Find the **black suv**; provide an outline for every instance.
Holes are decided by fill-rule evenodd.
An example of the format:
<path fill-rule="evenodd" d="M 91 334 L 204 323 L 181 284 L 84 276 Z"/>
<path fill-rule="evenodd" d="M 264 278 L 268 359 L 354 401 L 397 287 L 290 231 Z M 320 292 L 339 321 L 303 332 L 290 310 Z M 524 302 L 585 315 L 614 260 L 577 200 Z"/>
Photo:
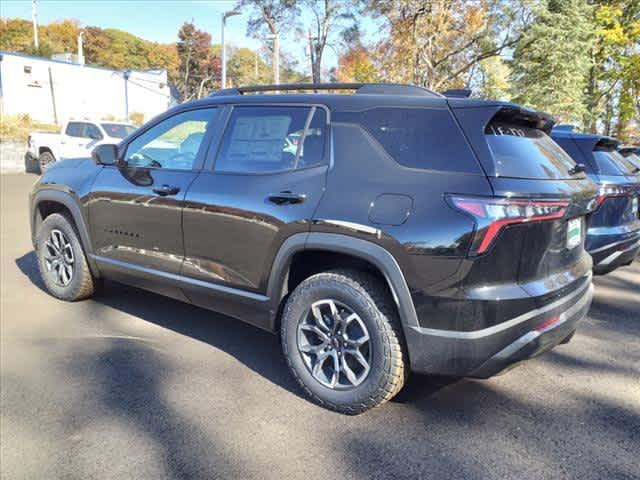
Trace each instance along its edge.
<path fill-rule="evenodd" d="M 115 279 L 223 313 L 280 334 L 283 351 L 292 372 L 306 392 L 323 406 L 345 413 L 358 413 L 389 400 L 401 389 L 409 372 L 485 378 L 569 340 L 592 303 L 591 258 L 584 248 L 585 219 L 595 204 L 596 186 L 548 136 L 553 123 L 549 116 L 509 103 L 446 97 L 417 87 L 397 85 L 307 85 L 225 89 L 208 98 L 178 106 L 149 122 L 117 146 L 100 145 L 91 158 L 57 162 L 42 177 L 31 194 L 31 226 L 42 278 L 52 295 L 68 301 L 90 297 L 99 278 Z M 309 88 L 351 90 L 353 94 L 285 93 Z"/>
<path fill-rule="evenodd" d="M 594 272 L 598 274 L 606 274 L 621 266 L 630 264 L 640 251 L 640 215 L 639 211 L 640 191 L 640 170 L 617 151 L 620 142 L 613 138 L 600 135 L 574 132 L 571 126 L 563 126 L 552 130 L 552 137 L 573 159 L 576 163 L 581 165 L 587 174 L 599 187 L 596 209 L 590 217 L 585 245 L 594 260 Z"/>

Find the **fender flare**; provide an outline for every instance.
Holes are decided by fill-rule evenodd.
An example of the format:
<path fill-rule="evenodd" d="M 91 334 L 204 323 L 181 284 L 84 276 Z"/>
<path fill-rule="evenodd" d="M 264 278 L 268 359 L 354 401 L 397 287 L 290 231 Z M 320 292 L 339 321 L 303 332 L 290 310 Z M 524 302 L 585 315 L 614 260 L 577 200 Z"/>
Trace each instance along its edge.
<path fill-rule="evenodd" d="M 386 280 L 397 307 L 400 318 L 404 328 L 419 326 L 414 304 L 404 276 L 397 262 L 390 252 L 378 245 L 369 241 L 340 234 L 313 232 L 296 234 L 290 237 L 283 243 L 276 256 L 269 277 L 266 295 L 274 302 L 272 311 L 273 315 L 277 315 L 277 307 L 283 295 L 286 278 L 294 254 L 306 250 L 320 250 L 351 255 L 371 263 L 381 272 Z"/>
<path fill-rule="evenodd" d="M 80 240 L 84 250 L 86 259 L 92 273 L 96 277 L 100 277 L 99 270 L 93 258 L 93 250 L 91 240 L 83 214 L 77 201 L 72 194 L 64 191 L 51 189 L 44 189 L 35 193 L 32 202 L 30 223 L 32 235 L 32 245 L 36 248 L 36 217 L 38 210 L 38 205 L 44 201 L 48 201 L 58 203 L 64 206 L 70 212 L 80 237 Z"/>

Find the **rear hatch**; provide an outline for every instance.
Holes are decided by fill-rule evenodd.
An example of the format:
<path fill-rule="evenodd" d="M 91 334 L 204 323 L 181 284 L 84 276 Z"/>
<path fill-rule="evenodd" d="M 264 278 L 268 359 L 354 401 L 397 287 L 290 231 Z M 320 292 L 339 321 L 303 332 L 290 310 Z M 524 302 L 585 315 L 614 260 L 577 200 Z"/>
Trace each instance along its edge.
<path fill-rule="evenodd" d="M 617 142 L 611 139 L 604 137 L 593 146 L 592 157 L 596 169 L 599 186 L 597 209 L 590 224 L 591 227 L 614 227 L 634 224 L 639 217 L 638 206 L 640 191 L 640 175 L 637 167 L 627 160 L 616 150 Z"/>
<path fill-rule="evenodd" d="M 504 204 L 483 209 L 473 207 L 478 217 L 476 234 L 483 234 L 483 219 L 489 225 L 487 231 L 495 235 L 490 248 L 469 252 L 478 255 L 478 281 L 482 275 L 497 282 L 507 282 L 510 277 L 531 295 L 550 297 L 561 294 L 574 280 L 583 280 L 591 268 L 590 258 L 584 249 L 586 218 L 594 208 L 597 187 L 562 149 L 548 135 L 553 124 L 552 118 L 546 114 L 530 111 L 513 104 L 491 104 L 479 101 L 450 100 L 451 107 L 481 162 L 495 195 Z"/>

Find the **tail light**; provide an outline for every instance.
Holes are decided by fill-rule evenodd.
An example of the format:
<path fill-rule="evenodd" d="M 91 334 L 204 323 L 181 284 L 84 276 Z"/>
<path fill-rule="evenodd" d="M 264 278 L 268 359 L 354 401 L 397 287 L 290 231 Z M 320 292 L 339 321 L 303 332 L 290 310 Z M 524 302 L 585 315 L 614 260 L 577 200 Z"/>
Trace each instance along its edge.
<path fill-rule="evenodd" d="M 596 209 L 605 201 L 609 198 L 619 197 L 628 195 L 624 188 L 617 186 L 605 186 L 600 187 L 596 201 Z"/>
<path fill-rule="evenodd" d="M 517 199 L 492 197 L 465 197 L 452 195 L 448 197 L 451 204 L 456 208 L 472 216 L 476 222 L 476 227 L 469 255 L 479 255 L 485 253 L 503 228 L 509 225 L 553 220 L 561 218 L 565 215 L 569 201 L 556 201 Z"/>

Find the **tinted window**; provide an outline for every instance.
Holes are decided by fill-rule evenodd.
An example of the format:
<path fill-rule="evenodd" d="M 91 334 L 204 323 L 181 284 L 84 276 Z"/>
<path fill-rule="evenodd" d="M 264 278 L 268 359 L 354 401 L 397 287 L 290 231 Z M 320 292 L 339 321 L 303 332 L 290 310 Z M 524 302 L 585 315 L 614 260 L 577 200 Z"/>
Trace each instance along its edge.
<path fill-rule="evenodd" d="M 478 173 L 479 167 L 472 152 L 468 147 L 461 132 L 448 110 L 413 108 L 375 108 L 359 114 L 353 119 L 362 125 L 383 147 L 389 155 L 402 165 L 413 168 Z M 352 115 L 346 114 L 344 118 L 352 122 Z"/>
<path fill-rule="evenodd" d="M 87 123 L 86 125 L 85 123 L 84 137 L 93 139 L 98 140 L 103 138 L 103 136 L 101 132 L 97 126 L 96 125 Z"/>
<path fill-rule="evenodd" d="M 635 168 L 639 168 L 640 170 L 640 155 L 636 154 L 631 154 L 626 157 L 627 161 L 628 160 L 633 164 Z"/>
<path fill-rule="evenodd" d="M 324 161 L 326 138 L 326 112 L 321 108 L 316 108 L 311 121 L 304 137 L 303 144 L 300 151 L 300 155 L 298 163 L 298 167 L 306 167 L 316 165 Z"/>
<path fill-rule="evenodd" d="M 65 130 L 66 135 L 76 137 L 82 137 L 83 135 L 84 128 L 84 124 L 79 122 L 71 122 L 67 124 L 66 132 Z"/>
<path fill-rule="evenodd" d="M 492 123 L 485 129 L 485 135 L 494 160 L 497 175 L 506 177 L 544 179 L 564 179 L 573 177 L 569 172 L 576 164 L 563 149 L 541 130 L 522 126 L 513 126 L 508 124 Z"/>
<path fill-rule="evenodd" d="M 568 138 L 562 137 L 560 138 L 552 137 L 553 140 L 564 149 L 567 154 L 577 163 L 584 164 L 587 171 L 594 174 L 594 168 L 593 163 L 588 157 L 587 159 L 572 138 Z"/>
<path fill-rule="evenodd" d="M 244 173 L 267 173 L 287 170 L 316 163 L 322 159 L 323 140 L 325 136 L 322 120 L 323 111 L 317 109 L 318 119 L 310 124 L 308 139 L 304 139 L 304 130 L 309 114 L 313 110 L 309 107 L 235 107 L 229 121 L 215 167 L 216 171 Z"/>
<path fill-rule="evenodd" d="M 631 169 L 627 167 L 619 153 L 614 151 L 598 150 L 593 151 L 594 158 L 599 168 L 599 174 L 606 175 L 621 176 L 632 173 Z"/>
<path fill-rule="evenodd" d="M 217 109 L 212 108 L 189 111 L 177 114 L 159 123 L 135 139 L 128 145 L 125 158 L 128 164 L 133 166 L 187 170 L 192 168 L 209 123 L 215 120 L 217 113 Z"/>
<path fill-rule="evenodd" d="M 124 138 L 135 130 L 135 127 L 128 125 L 109 123 L 101 123 L 102 127 L 105 131 L 109 137 L 116 138 Z"/>

